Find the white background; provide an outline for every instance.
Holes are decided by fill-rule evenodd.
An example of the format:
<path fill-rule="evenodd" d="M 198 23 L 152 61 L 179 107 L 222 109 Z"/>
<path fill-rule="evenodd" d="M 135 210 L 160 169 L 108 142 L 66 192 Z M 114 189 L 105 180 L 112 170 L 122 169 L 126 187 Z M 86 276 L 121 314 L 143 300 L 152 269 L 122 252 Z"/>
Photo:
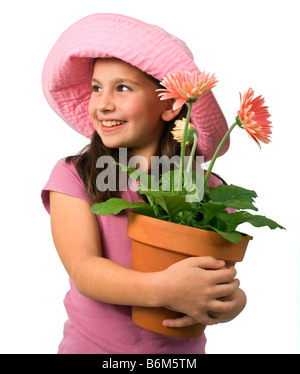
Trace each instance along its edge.
<path fill-rule="evenodd" d="M 73 131 L 58 118 L 45 101 L 41 88 L 41 73 L 44 61 L 54 42 L 69 25 L 87 15 L 100 12 L 122 13 L 148 22 L 157 24 L 186 41 L 194 54 L 196 62 L 200 69 L 216 74 L 220 82 L 214 91 L 229 123 L 233 123 L 239 104 L 239 92 L 252 87 L 257 95 L 263 94 L 270 109 L 274 126 L 271 144 L 262 146 L 262 151 L 239 127 L 234 131 L 230 151 L 218 161 L 215 168 L 227 181 L 256 191 L 259 196 L 257 203 L 261 213 L 286 226 L 287 231 L 263 229 L 243 228 L 256 237 L 249 247 L 244 261 L 237 266 L 242 287 L 248 295 L 248 303 L 244 312 L 235 320 L 230 323 L 206 328 L 208 353 L 299 353 L 299 200 L 299 83 L 299 46 L 298 1 L 256 0 L 191 0 L 184 2 L 177 0 L 156 0 L 146 1 L 125 0 L 104 1 L 98 0 L 11 1 L 0 4 L 1 65 L 0 74 L 1 110 L 1 171 L 0 300 L 0 353 L 56 353 L 66 316 L 62 300 L 68 289 L 68 278 L 53 246 L 48 215 L 41 205 L 40 191 L 48 179 L 50 171 L 58 159 L 78 152 L 88 141 Z"/>

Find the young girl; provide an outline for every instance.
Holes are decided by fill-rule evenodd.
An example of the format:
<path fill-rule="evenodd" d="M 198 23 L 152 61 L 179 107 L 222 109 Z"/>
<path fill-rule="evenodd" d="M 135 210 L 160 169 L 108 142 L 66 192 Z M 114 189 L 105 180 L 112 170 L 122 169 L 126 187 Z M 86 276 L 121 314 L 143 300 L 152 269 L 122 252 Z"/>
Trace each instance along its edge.
<path fill-rule="evenodd" d="M 183 42 L 159 28 L 126 16 L 111 14 L 97 14 L 82 19 L 65 31 L 53 47 L 46 61 L 43 72 L 43 91 L 50 105 L 63 120 L 78 132 L 90 138 L 91 142 L 80 154 L 59 161 L 52 171 L 50 178 L 42 192 L 43 203 L 50 214 L 53 239 L 62 262 L 70 277 L 70 289 L 65 298 L 65 305 L 69 318 L 65 324 L 63 339 L 59 346 L 59 353 L 205 353 L 206 335 L 193 339 L 179 339 L 157 334 L 138 327 L 131 321 L 131 306 L 164 307 L 184 313 L 184 318 L 164 321 L 165 326 L 181 328 L 199 322 L 206 325 L 229 321 L 237 316 L 245 306 L 246 298 L 239 286 L 234 267 L 226 268 L 224 262 L 210 257 L 190 258 L 179 262 L 163 271 L 152 273 L 142 273 L 131 270 L 131 243 L 126 234 L 127 215 L 94 216 L 91 212 L 91 205 L 116 195 L 133 202 L 143 199 L 129 187 L 126 191 L 100 191 L 96 184 L 97 175 L 102 171 L 95 166 L 98 158 L 104 155 L 111 155 L 118 161 L 119 148 L 127 148 L 129 157 L 137 155 L 145 157 L 149 164 L 152 155 L 166 155 L 170 157 L 179 153 L 179 146 L 170 133 L 175 119 L 182 116 L 185 108 L 174 110 L 172 101 L 160 101 L 156 91 L 159 87 L 158 83 L 168 72 L 187 71 L 199 71 L 194 63 L 192 54 Z M 199 133 L 198 154 L 209 160 L 227 129 L 226 121 L 212 93 L 208 92 L 193 105 L 192 120 Z M 221 183 L 216 178 L 211 180 L 211 184 Z"/>

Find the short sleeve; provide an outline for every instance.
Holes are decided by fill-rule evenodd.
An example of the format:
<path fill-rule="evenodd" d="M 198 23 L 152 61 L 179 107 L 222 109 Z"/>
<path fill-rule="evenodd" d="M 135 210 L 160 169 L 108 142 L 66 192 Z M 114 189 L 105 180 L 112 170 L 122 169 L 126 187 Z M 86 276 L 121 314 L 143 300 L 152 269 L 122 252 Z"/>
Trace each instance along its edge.
<path fill-rule="evenodd" d="M 51 173 L 48 181 L 41 193 L 42 201 L 47 212 L 50 213 L 49 191 L 54 191 L 62 193 L 82 199 L 90 202 L 89 198 L 84 187 L 84 185 L 77 172 L 75 166 L 73 162 L 67 163 L 64 158 L 55 165 Z"/>

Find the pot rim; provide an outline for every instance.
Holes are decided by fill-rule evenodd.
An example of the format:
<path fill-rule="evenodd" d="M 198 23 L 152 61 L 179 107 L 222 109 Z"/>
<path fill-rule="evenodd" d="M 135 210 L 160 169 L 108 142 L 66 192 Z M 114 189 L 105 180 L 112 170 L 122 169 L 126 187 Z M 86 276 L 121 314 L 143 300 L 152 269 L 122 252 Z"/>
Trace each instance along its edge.
<path fill-rule="evenodd" d="M 220 259 L 236 261 L 242 261 L 250 238 L 244 235 L 238 243 L 233 243 L 227 240 L 217 233 L 212 231 L 197 228 L 178 224 L 143 215 L 130 210 L 128 217 L 127 235 L 133 240 L 173 252 L 181 253 L 190 256 L 199 256 L 199 250 L 201 255 L 210 255 Z"/>

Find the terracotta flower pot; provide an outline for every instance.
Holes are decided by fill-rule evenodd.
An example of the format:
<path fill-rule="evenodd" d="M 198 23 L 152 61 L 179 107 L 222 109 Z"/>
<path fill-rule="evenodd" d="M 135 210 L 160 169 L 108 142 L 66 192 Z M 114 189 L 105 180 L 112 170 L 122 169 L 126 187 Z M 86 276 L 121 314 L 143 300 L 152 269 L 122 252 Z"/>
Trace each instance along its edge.
<path fill-rule="evenodd" d="M 249 241 L 248 237 L 244 237 L 236 244 L 232 243 L 226 240 L 217 233 L 181 225 L 141 215 L 130 211 L 128 221 L 127 234 L 132 240 L 132 269 L 144 272 L 160 271 L 165 269 L 176 262 L 192 256 L 212 256 L 226 261 L 228 265 L 242 261 Z M 165 335 L 182 338 L 192 338 L 199 337 L 203 332 L 206 326 L 199 324 L 182 328 L 169 328 L 162 325 L 163 320 L 169 318 L 177 318 L 183 315 L 165 308 L 159 308 L 135 307 L 132 308 L 132 318 L 133 322 L 141 327 L 154 332 Z"/>

